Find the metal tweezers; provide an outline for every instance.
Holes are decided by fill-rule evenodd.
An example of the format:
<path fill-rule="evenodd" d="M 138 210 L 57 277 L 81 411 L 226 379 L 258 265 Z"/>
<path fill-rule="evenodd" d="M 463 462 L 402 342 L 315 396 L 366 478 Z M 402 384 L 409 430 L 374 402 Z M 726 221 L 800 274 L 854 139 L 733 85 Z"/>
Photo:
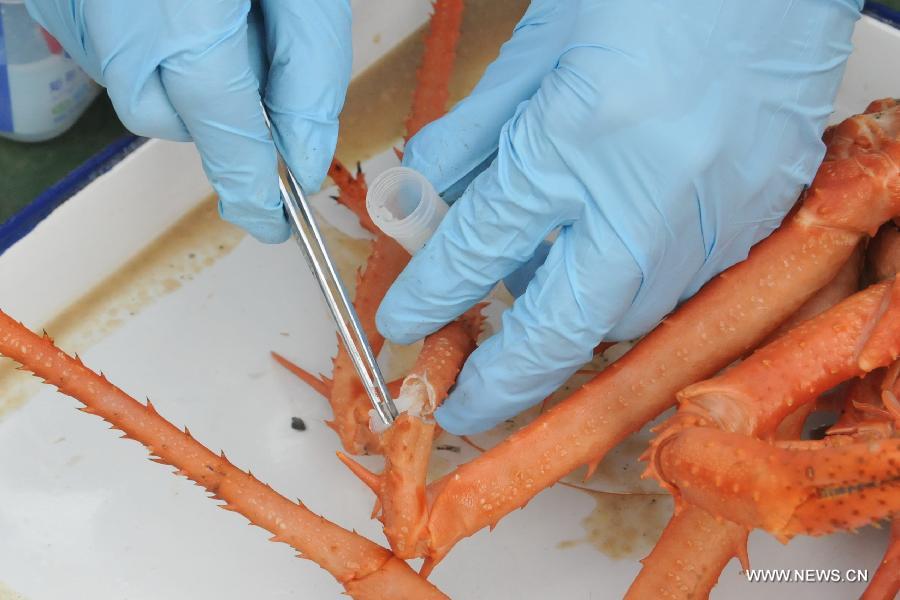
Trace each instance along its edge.
<path fill-rule="evenodd" d="M 320 286 L 338 329 L 339 333 L 376 412 L 385 425 L 391 425 L 398 413 L 353 304 L 349 301 L 346 291 L 339 277 L 315 218 L 313 211 L 296 179 L 278 151 L 277 155 L 280 189 L 286 215 L 296 234 L 298 243 L 304 251 L 304 255 Z M 264 108 L 267 124 L 272 128 Z"/>

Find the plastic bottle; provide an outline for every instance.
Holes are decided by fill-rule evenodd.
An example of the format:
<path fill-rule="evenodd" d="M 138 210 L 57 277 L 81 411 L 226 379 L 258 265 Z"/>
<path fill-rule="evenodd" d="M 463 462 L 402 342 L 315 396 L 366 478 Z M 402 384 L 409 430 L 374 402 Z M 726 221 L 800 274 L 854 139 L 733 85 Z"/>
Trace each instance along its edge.
<path fill-rule="evenodd" d="M 23 0 L 0 0 L 0 136 L 20 141 L 35 142 L 50 139 L 64 132 L 74 123 L 100 91 L 100 87 L 89 78 L 65 52 L 54 38 L 29 17 Z"/>

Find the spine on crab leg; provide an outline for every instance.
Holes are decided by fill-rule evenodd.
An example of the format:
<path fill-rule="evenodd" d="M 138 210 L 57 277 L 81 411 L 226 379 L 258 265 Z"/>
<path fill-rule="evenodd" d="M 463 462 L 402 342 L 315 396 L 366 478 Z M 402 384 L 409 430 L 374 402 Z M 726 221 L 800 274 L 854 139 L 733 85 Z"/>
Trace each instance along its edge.
<path fill-rule="evenodd" d="M 403 413 L 384 434 L 382 447 L 385 459 L 385 470 L 379 475 L 370 472 L 350 458 L 339 453 L 339 458 L 373 490 L 377 497 L 386 536 L 396 556 L 400 558 L 411 558 L 423 555 L 428 511 L 425 495 L 427 469 L 437 426 L 432 417 L 434 411 L 445 398 L 465 360 L 473 350 L 483 322 L 481 314 L 482 305 L 478 305 L 458 319 L 426 338 L 421 352 L 413 368 L 404 380 L 397 398 L 397 406 Z"/>
<path fill-rule="evenodd" d="M 900 517 L 894 517 L 889 546 L 884 558 L 870 583 L 860 600 L 894 600 L 900 592 Z"/>
<path fill-rule="evenodd" d="M 836 446 L 820 443 L 818 448 L 797 450 L 782 448 L 749 436 L 705 427 L 691 427 L 665 440 L 659 448 L 654 465 L 657 474 L 676 495 L 676 507 L 688 503 L 749 528 L 763 528 L 785 541 L 796 534 L 823 535 L 840 530 L 852 530 L 895 515 L 900 509 L 900 439 L 870 441 Z"/>
<path fill-rule="evenodd" d="M 884 151 L 822 165 L 800 209 L 769 237 L 753 248 L 747 260 L 734 266 L 710 282 L 624 356 L 567 399 L 495 447 L 430 486 L 429 548 L 433 562 L 441 559 L 457 541 L 499 521 L 506 514 L 525 505 L 533 496 L 582 464 L 594 465 L 616 444 L 672 405 L 676 392 L 691 383 L 710 376 L 755 346 L 838 273 L 863 237 L 900 212 L 900 145 L 884 144 Z"/>
<path fill-rule="evenodd" d="M 365 175 L 359 163 L 357 163 L 355 175 L 350 172 L 342 162 L 335 158 L 329 168 L 328 175 L 338 188 L 339 194 L 333 199 L 346 207 L 357 217 L 362 227 L 373 234 L 379 234 L 380 231 L 369 216 L 366 206 L 367 186 Z"/>
<path fill-rule="evenodd" d="M 90 370 L 77 358 L 68 355 L 56 347 L 48 337 L 35 334 L 0 311 L 0 354 L 20 363 L 22 367 L 85 405 L 82 411 L 101 417 L 130 438 L 142 443 L 151 453 L 155 462 L 174 466 L 179 474 L 190 479 L 224 502 L 223 508 L 242 514 L 252 523 L 273 533 L 272 540 L 288 544 L 299 552 L 301 556 L 315 562 L 334 576 L 357 600 L 382 599 L 381 590 L 397 590 L 396 598 L 446 598 L 442 594 L 382 547 L 311 512 L 304 505 L 290 501 L 262 482 L 231 464 L 223 454 L 215 454 L 192 437 L 188 431 L 179 429 L 159 415 L 150 403 L 141 404 L 102 376 Z M 385 578 L 385 573 L 391 573 L 390 581 Z"/>

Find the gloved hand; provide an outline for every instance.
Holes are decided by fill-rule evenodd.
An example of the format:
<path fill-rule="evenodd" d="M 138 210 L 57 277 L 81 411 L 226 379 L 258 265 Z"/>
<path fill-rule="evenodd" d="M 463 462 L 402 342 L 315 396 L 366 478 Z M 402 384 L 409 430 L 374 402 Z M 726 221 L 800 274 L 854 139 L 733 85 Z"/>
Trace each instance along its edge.
<path fill-rule="evenodd" d="M 480 300 L 499 281 L 528 260 L 549 233 L 560 230 L 545 262 L 502 320 L 502 330 L 475 350 L 460 374 L 456 388 L 435 416 L 442 427 L 455 434 L 468 434 L 484 430 L 545 398 L 588 359 L 598 341 L 630 339 L 645 333 L 712 276 L 746 257 L 750 247 L 772 231 L 813 177 L 825 150 L 820 139 L 840 81 L 863 0 L 698 0 L 690 2 L 586 0 L 567 2 L 536 0 L 470 97 L 409 141 L 404 163 L 424 173 L 440 191 L 449 189 L 496 153 L 495 158 L 455 203 L 429 243 L 415 257 L 391 288 L 378 312 L 378 327 L 389 339 L 405 344 L 432 332 Z"/>
<path fill-rule="evenodd" d="M 26 0 L 30 14 L 53 34 L 87 73 L 106 88 L 120 119 L 135 134 L 179 141 L 196 141 L 206 173 L 218 193 L 221 217 L 240 226 L 263 242 L 278 243 L 288 238 L 290 231 L 283 215 L 277 180 L 274 146 L 264 122 L 260 102 L 260 90 L 275 127 L 278 145 L 303 188 L 311 192 L 321 187 L 336 144 L 338 114 L 342 106 L 351 71 L 350 9 L 348 0 L 262 0 L 253 3 L 253 14 L 250 0 L 164 0 L 142 1 L 104 0 Z"/>

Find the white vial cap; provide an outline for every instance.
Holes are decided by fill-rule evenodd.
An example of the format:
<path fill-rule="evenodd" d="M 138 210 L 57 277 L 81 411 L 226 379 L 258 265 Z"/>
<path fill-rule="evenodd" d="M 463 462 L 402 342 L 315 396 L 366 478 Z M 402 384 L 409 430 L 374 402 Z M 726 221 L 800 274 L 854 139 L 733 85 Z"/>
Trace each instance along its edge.
<path fill-rule="evenodd" d="M 374 223 L 386 234 L 393 238 L 412 255 L 422 248 L 434 232 L 448 210 L 448 206 L 439 195 L 430 182 L 419 172 L 407 167 L 394 167 L 383 172 L 374 179 L 368 189 L 366 201 L 367 210 Z"/>

